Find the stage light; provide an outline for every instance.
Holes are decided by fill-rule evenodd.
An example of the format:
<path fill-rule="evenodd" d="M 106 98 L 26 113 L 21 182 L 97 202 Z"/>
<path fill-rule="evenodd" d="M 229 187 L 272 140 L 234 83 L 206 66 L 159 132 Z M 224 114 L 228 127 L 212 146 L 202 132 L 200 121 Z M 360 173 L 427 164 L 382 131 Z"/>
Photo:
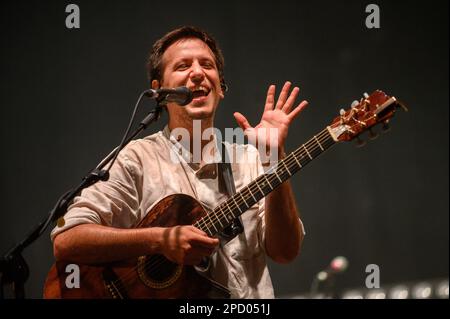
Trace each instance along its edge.
<path fill-rule="evenodd" d="M 409 291 L 407 286 L 403 285 L 399 285 L 391 288 L 391 289 L 389 292 L 389 298 L 392 299 L 407 299 L 409 296 Z"/>
<path fill-rule="evenodd" d="M 292 295 L 287 298 L 291 299 L 309 299 L 310 297 L 306 295 L 296 294 L 297 295 Z M 281 297 L 283 299 L 287 297 Z"/>
<path fill-rule="evenodd" d="M 449 298 L 449 278 L 429 278 L 431 279 L 414 282 L 408 281 L 402 282 L 398 282 L 394 284 L 383 284 L 383 288 L 349 287 L 343 291 L 333 295 L 329 294 L 317 293 L 313 294 L 310 292 L 295 296 L 292 298 L 299 299 L 303 298 L 310 299 L 327 299 L 331 298 L 350 299 L 429 299 L 434 298 L 445 299 Z"/>
<path fill-rule="evenodd" d="M 426 282 L 423 282 L 418 284 L 413 288 L 412 293 L 413 298 L 418 299 L 427 299 L 431 297 L 432 295 L 432 288 L 431 284 Z"/>
<path fill-rule="evenodd" d="M 448 299 L 449 297 L 449 281 L 447 280 L 439 283 L 436 288 L 436 296 L 441 299 Z"/>
<path fill-rule="evenodd" d="M 386 299 L 386 294 L 384 290 L 382 289 L 371 289 L 366 295 L 366 299 Z"/>
<path fill-rule="evenodd" d="M 350 290 L 342 294 L 342 299 L 363 299 L 363 295 L 361 291 L 357 290 Z"/>

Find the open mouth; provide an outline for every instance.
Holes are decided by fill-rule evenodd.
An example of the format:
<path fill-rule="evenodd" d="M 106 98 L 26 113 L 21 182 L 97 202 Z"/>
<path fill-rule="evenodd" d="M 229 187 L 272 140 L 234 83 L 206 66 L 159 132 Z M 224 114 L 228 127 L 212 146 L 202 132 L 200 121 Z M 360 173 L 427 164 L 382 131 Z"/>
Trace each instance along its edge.
<path fill-rule="evenodd" d="M 204 87 L 200 87 L 200 88 L 191 89 L 193 95 L 193 99 L 198 99 L 204 97 L 206 97 L 210 92 L 210 90 Z"/>

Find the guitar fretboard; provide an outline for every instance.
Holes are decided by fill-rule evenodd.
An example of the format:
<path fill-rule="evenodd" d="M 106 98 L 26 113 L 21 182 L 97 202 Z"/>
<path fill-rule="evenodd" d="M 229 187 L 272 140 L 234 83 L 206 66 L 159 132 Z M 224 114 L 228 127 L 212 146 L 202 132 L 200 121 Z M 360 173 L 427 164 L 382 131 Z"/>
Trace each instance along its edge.
<path fill-rule="evenodd" d="M 318 134 L 313 136 L 309 141 L 302 145 L 272 167 L 265 173 L 243 188 L 238 192 L 219 205 L 212 211 L 197 221 L 194 226 L 206 232 L 209 236 L 213 236 L 219 233 L 230 224 L 236 218 L 242 214 L 264 197 L 292 176 L 335 143 L 327 128 L 326 128 Z"/>

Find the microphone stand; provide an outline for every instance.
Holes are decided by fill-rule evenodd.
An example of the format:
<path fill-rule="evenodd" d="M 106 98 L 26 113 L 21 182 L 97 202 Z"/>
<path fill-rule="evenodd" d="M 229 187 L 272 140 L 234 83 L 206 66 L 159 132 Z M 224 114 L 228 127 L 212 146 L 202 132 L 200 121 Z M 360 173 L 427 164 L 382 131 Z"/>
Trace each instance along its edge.
<path fill-rule="evenodd" d="M 310 299 L 327 299 L 331 298 L 332 299 L 336 298 L 335 285 L 336 277 L 340 272 L 336 272 L 324 270 L 318 273 L 314 278 L 311 285 L 309 295 Z"/>
<path fill-rule="evenodd" d="M 159 119 L 162 111 L 161 100 L 157 100 L 157 105 L 140 123 L 138 127 L 132 134 L 127 137 L 127 132 L 120 145 L 82 179 L 82 182 L 75 188 L 68 191 L 60 197 L 55 205 L 46 218 L 39 223 L 28 235 L 5 254 L 0 260 L 0 299 L 4 299 L 4 286 L 8 284 L 12 284 L 15 299 L 25 299 L 25 283 L 29 276 L 29 268 L 25 260 L 22 255 L 23 250 L 37 239 L 41 235 L 42 235 L 50 223 L 54 222 L 65 214 L 70 203 L 84 188 L 94 184 L 99 180 L 106 181 L 109 177 L 109 169 L 103 170 L 106 165 L 116 158 L 119 152 L 135 137 L 152 123 Z M 144 95 L 154 99 L 157 98 L 147 94 L 148 91 L 144 91 L 140 96 L 135 107 L 135 112 L 141 100 Z"/>
<path fill-rule="evenodd" d="M 309 298 L 314 299 L 322 299 L 327 296 L 326 295 L 318 293 L 321 289 L 324 282 L 328 280 L 328 273 L 327 273 L 323 271 L 314 276 L 313 280 L 311 284 L 309 295 Z M 324 274 L 322 275 L 327 277 L 325 278 L 321 278 L 322 274 Z"/>

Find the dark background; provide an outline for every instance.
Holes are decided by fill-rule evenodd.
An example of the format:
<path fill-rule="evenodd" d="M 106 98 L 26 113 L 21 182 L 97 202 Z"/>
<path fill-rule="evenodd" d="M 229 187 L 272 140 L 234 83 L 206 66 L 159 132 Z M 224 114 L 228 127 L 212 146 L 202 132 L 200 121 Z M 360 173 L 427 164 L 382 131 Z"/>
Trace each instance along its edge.
<path fill-rule="evenodd" d="M 380 265 L 382 286 L 394 283 L 448 277 L 449 262 L 448 109 L 448 1 L 429 1 L 419 4 L 409 1 L 376 1 L 381 11 L 381 29 L 367 29 L 365 8 L 371 1 L 228 1 L 173 1 L 52 1 L 2 2 L 0 23 L 1 45 L 1 176 L 0 253 L 5 252 L 45 216 L 62 193 L 79 182 L 80 178 L 119 142 L 139 93 L 148 87 L 144 67 L 147 54 L 153 42 L 170 29 L 185 24 L 200 26 L 213 34 L 221 44 L 226 60 L 225 76 L 230 89 L 217 114 L 216 127 L 237 127 L 231 112 L 240 110 L 255 125 L 262 113 L 267 88 L 272 82 L 279 88 L 286 79 L 301 87 L 301 96 L 311 103 L 291 127 L 288 148 L 292 150 L 330 123 L 342 107 L 346 108 L 363 94 L 380 88 L 409 105 L 410 113 L 396 113 L 391 131 L 360 149 L 351 144 L 337 145 L 292 179 L 297 200 L 307 232 L 301 256 L 289 265 L 269 264 L 277 297 L 308 291 L 314 275 L 336 255 L 344 255 L 350 260 L 350 268 L 337 280 L 338 289 L 364 286 L 366 264 Z M 45 275 L 53 261 L 48 232 L 24 251 L 32 273 L 26 285 L 28 297 L 40 298 Z M 81 10 L 81 29 L 66 29 L 65 6 L 75 2 Z M 164 116 L 158 125 L 148 130 L 148 135 L 162 126 L 168 117 Z M 140 119 L 151 104 L 147 102 Z"/>

